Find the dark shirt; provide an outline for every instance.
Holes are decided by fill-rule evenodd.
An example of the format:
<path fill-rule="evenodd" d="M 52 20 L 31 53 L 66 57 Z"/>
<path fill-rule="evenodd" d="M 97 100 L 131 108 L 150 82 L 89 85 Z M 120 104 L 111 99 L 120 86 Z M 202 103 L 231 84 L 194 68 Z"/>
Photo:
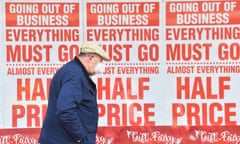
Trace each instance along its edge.
<path fill-rule="evenodd" d="M 86 144 L 96 144 L 96 137 L 98 118 L 98 113 L 96 91 L 96 86 L 89 76 L 87 72 L 81 63 L 78 58 L 75 57 L 74 59 L 66 64 L 56 72 L 51 82 L 49 94 L 48 105 L 46 115 L 41 132 L 39 140 L 40 144 L 73 144 L 77 143 Z"/>

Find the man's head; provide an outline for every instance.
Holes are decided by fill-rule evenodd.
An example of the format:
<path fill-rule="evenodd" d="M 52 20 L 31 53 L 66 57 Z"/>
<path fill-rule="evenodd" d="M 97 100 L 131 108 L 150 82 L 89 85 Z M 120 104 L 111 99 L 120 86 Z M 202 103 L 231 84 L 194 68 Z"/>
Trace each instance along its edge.
<path fill-rule="evenodd" d="M 80 50 L 80 53 L 86 53 L 84 54 L 89 53 L 93 53 L 98 55 L 104 60 L 109 60 L 109 57 L 103 49 L 98 45 L 94 43 L 90 42 L 87 42 L 83 44 Z"/>
<path fill-rule="evenodd" d="M 80 50 L 80 60 L 83 64 L 90 76 L 91 75 L 92 75 L 103 72 L 105 70 L 105 66 L 102 62 L 105 60 L 109 60 L 109 57 L 103 49 L 98 45 L 91 42 L 87 42 L 83 44 Z"/>

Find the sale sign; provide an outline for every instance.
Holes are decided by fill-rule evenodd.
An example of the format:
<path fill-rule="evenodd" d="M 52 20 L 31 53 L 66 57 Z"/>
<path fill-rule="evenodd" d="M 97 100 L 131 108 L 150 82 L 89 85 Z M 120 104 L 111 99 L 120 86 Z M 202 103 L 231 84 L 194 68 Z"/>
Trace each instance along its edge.
<path fill-rule="evenodd" d="M 157 106 L 154 102 L 154 97 L 158 95 L 152 96 L 151 94 L 155 88 L 150 86 L 156 82 L 160 73 L 160 47 L 158 42 L 160 39 L 160 33 L 158 27 L 160 22 L 159 19 L 159 8 L 160 4 L 157 2 L 143 3 L 145 2 L 109 2 L 86 2 L 86 23 L 87 23 L 85 36 L 87 41 L 97 41 L 103 47 L 110 57 L 110 61 L 106 63 L 107 65 L 104 75 L 97 78 L 98 92 L 98 98 L 100 114 L 100 123 L 104 126 L 153 126 L 159 123 L 155 120 L 160 117 L 156 114 Z"/>
<path fill-rule="evenodd" d="M 166 48 L 165 46 L 166 54 L 167 74 L 171 75 L 175 75 L 176 91 L 176 102 L 172 103 L 172 109 L 173 125 L 178 125 L 182 122 L 188 125 L 215 125 L 219 126 L 224 125 L 238 125 L 237 114 L 237 103 L 232 99 L 236 95 L 231 95 L 231 91 L 238 91 L 234 86 L 234 81 L 233 80 L 239 69 L 237 65 L 239 58 L 239 44 L 236 40 L 237 27 L 238 21 L 233 18 L 238 15 L 237 10 L 239 3 L 235 2 L 215 1 L 203 1 L 199 2 L 166 2 L 166 15 L 173 15 L 173 19 L 166 19 Z M 188 74 L 185 76 L 177 75 L 179 74 Z"/>
<path fill-rule="evenodd" d="M 47 108 L 49 88 L 52 77 L 62 65 L 73 59 L 80 51 L 82 42 L 89 41 L 99 44 L 111 58 L 106 63 L 105 73 L 91 77 L 97 87 L 97 98 L 99 114 L 98 129 L 96 139 L 96 144 L 120 144 L 124 143 L 139 144 L 233 144 L 240 143 L 240 133 L 239 128 L 240 122 L 239 101 L 240 45 L 239 41 L 240 37 L 240 1 L 231 0 L 227 1 L 221 0 L 197 0 L 193 1 L 175 0 L 154 0 L 150 1 L 142 0 L 104 0 L 40 1 L 36 0 L 14 1 L 5 0 L 0 2 L 2 27 L 1 28 L 2 55 L 0 57 L 1 62 L 0 107 L 0 144 L 37 144 L 39 135 Z"/>
<path fill-rule="evenodd" d="M 10 123 L 2 127 L 25 127 L 29 128 L 34 127 L 41 127 L 47 106 L 48 94 L 48 90 L 51 80 L 52 75 L 56 72 L 61 65 L 71 59 L 77 54 L 79 53 L 79 48 L 78 43 L 81 39 L 79 27 L 79 3 L 58 3 L 14 2 L 5 2 L 6 19 L 5 20 L 6 23 L 4 35 L 5 34 L 4 62 L 6 67 L 3 74 L 6 75 L 6 80 L 9 80 L 9 84 L 5 85 L 9 92 L 5 94 L 4 99 L 8 105 L 3 107 L 5 117 L 10 118 L 6 121 Z M 66 44 L 66 42 L 71 42 L 71 44 Z"/>

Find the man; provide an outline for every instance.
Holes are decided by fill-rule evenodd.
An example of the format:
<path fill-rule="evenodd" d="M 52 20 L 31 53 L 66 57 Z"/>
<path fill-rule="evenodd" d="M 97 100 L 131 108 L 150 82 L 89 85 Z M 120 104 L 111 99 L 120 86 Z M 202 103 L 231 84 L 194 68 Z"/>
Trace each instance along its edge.
<path fill-rule="evenodd" d="M 98 118 L 98 112 L 96 92 L 96 87 L 95 83 L 91 80 L 90 76 L 94 75 L 99 72 L 104 70 L 103 64 L 103 60 L 109 60 L 109 58 L 102 48 L 97 45 L 90 42 L 86 42 L 86 43 L 82 45 L 79 56 L 77 56 L 71 61 L 66 64 L 56 72 L 51 82 L 48 103 L 48 107 L 39 140 L 39 144 L 77 144 L 75 143 L 84 144 L 96 144 L 96 137 Z"/>

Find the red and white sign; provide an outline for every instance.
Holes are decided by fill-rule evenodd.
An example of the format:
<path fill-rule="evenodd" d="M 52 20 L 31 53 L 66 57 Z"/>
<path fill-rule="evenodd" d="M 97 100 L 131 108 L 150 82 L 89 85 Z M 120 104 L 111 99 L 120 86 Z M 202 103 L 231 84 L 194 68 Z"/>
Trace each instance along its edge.
<path fill-rule="evenodd" d="M 151 144 L 170 144 L 222 143 L 226 144 L 240 143 L 240 133 L 239 128 L 240 122 L 239 101 L 240 45 L 239 41 L 240 37 L 240 1 L 206 0 L 185 1 L 181 0 L 151 1 L 135 0 L 121 1 L 113 0 L 109 1 L 95 0 L 50 1 L 46 2 L 38 1 L 17 1 L 13 2 L 6 0 L 0 2 L 2 8 L 1 19 L 3 25 L 1 29 L 2 52 L 1 59 L 1 81 L 0 89 L 1 93 L 0 110 L 1 115 L 0 124 L 0 144 L 36 144 L 46 111 L 48 98 L 48 89 L 53 75 L 62 65 L 70 60 L 79 53 L 80 45 L 85 41 L 93 41 L 101 45 L 110 56 L 110 60 L 106 62 L 105 74 L 93 76 L 93 80 L 96 82 L 98 91 L 99 125 L 97 139 L 98 144 L 142 143 Z"/>

